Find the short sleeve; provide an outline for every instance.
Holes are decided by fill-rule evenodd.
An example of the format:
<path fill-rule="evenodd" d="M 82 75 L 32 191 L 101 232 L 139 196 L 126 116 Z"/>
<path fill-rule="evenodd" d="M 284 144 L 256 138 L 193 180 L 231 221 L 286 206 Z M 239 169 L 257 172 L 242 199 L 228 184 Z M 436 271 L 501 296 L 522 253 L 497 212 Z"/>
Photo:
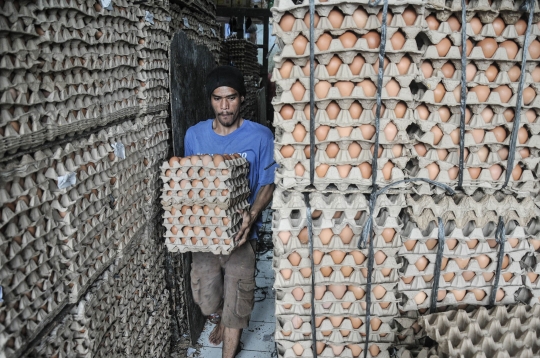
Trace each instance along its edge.
<path fill-rule="evenodd" d="M 259 170 L 259 181 L 258 186 L 260 187 L 274 183 L 274 175 L 277 165 L 274 160 L 274 143 L 273 136 L 269 129 L 265 128 L 265 130 L 263 133 L 261 143 L 261 148 L 259 158 L 260 167 Z"/>
<path fill-rule="evenodd" d="M 193 155 L 194 150 L 193 145 L 193 132 L 191 128 L 188 128 L 184 140 L 184 156 L 189 156 Z"/>

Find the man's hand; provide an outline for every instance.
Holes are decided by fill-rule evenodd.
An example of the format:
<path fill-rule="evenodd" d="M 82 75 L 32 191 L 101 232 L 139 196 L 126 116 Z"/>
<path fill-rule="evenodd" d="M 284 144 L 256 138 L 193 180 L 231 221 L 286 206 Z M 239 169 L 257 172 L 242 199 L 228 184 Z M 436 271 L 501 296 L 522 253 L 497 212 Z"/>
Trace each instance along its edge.
<path fill-rule="evenodd" d="M 242 225 L 235 238 L 236 246 L 238 247 L 244 244 L 249 238 L 249 234 L 252 226 L 256 220 L 256 215 L 247 210 L 242 210 L 240 209 L 236 211 L 241 214 L 243 220 Z"/>

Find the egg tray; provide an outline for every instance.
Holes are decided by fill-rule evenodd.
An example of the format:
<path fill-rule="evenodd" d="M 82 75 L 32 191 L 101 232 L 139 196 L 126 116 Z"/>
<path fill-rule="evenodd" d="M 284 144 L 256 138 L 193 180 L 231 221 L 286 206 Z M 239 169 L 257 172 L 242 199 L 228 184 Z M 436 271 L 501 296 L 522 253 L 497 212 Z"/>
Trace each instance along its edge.
<path fill-rule="evenodd" d="M 538 306 L 531 307 L 523 305 L 515 305 L 510 307 L 498 306 L 491 309 L 480 307 L 476 310 L 469 313 L 462 310 L 434 314 L 419 318 L 419 322 L 424 328 L 428 336 L 438 343 L 437 350 L 438 356 L 445 357 L 463 354 L 464 349 L 472 355 L 483 351 L 486 356 L 500 354 L 524 357 L 531 357 L 538 351 L 540 344 L 538 338 L 534 332 L 538 329 Z"/>
<path fill-rule="evenodd" d="M 172 158 L 168 162 L 164 162 L 162 166 L 162 174 L 168 169 L 182 169 L 182 172 L 187 172 L 186 168 L 195 167 L 199 169 L 203 167 L 210 169 L 227 169 L 231 170 L 237 167 L 244 167 L 249 165 L 249 162 L 244 158 L 236 158 L 228 160 L 219 155 L 220 156 L 209 160 L 207 164 L 204 164 L 203 160 L 198 156 L 190 156 L 182 158 L 174 157 L 180 159 L 177 161 L 173 161 L 173 165 L 169 165 Z M 182 166 L 179 162 L 184 159 L 186 164 L 189 158 L 190 163 L 186 165 Z M 217 165 L 213 161 L 214 159 L 221 160 Z M 193 159 L 197 159 L 194 164 L 192 161 Z M 212 157 L 211 155 L 208 156 Z"/>
<path fill-rule="evenodd" d="M 227 195 L 221 196 L 211 196 L 211 190 L 207 190 L 199 189 L 191 190 L 187 193 L 181 196 L 177 196 L 175 195 L 171 196 L 166 193 L 162 193 L 161 198 L 162 202 L 162 206 L 179 205 L 196 205 L 215 204 L 223 208 L 237 205 L 244 202 L 249 196 L 250 192 L 248 187 L 239 187 L 240 190 L 234 192 L 230 191 Z M 201 198 L 199 194 L 201 192 L 206 192 L 206 198 Z M 189 199 L 189 192 L 193 192 L 193 197 Z M 177 193 L 182 193 L 182 191 L 177 191 Z"/>
<path fill-rule="evenodd" d="M 206 187 L 200 179 L 181 179 L 177 177 L 161 177 L 163 184 L 162 191 L 175 190 L 181 189 L 182 191 L 186 193 L 191 189 L 200 189 L 204 190 L 221 189 L 228 189 L 231 191 L 236 191 L 240 189 L 237 187 L 243 187 L 248 186 L 248 181 L 244 174 L 246 174 L 243 170 L 241 174 L 237 172 L 238 176 L 232 178 L 224 175 L 225 180 L 221 180 L 217 176 L 218 182 L 216 186 L 215 179 L 212 181 L 210 176 L 200 176 L 201 180 L 207 179 L 208 181 Z"/>
<path fill-rule="evenodd" d="M 228 255 L 231 253 L 235 246 L 233 241 L 229 244 L 222 243 L 218 244 L 205 244 L 200 240 L 198 240 L 196 245 L 188 244 L 191 242 L 186 240 L 186 243 L 179 243 L 180 241 L 172 243 L 170 241 L 172 240 L 166 240 L 165 244 L 169 252 L 178 252 L 182 253 L 189 252 L 210 252 L 216 255 Z"/>
<path fill-rule="evenodd" d="M 461 228 L 466 226 L 470 220 L 474 220 L 477 227 L 483 227 L 488 221 L 495 222 L 498 220 L 498 216 L 503 216 L 506 223 L 514 220 L 521 226 L 526 226 L 529 221 L 536 216 L 536 206 L 533 199 L 529 197 L 519 199 L 513 196 L 500 193 L 493 195 L 486 195 L 480 192 L 476 192 L 473 196 L 459 194 L 452 196 L 441 196 L 437 197 L 429 196 L 414 196 L 410 194 L 406 195 L 408 205 L 406 210 L 409 215 L 409 219 L 418 224 L 420 228 L 425 228 L 429 222 L 434 221 L 433 217 L 442 218 L 444 223 L 453 220 L 456 226 Z M 446 215 L 449 219 L 444 219 Z"/>
<path fill-rule="evenodd" d="M 277 358 L 306 358 L 314 356 L 312 349 L 312 341 L 301 341 L 277 340 Z M 351 344 L 343 346 L 335 344 L 330 344 L 326 345 L 321 342 L 320 348 L 317 348 L 317 357 L 326 358 L 334 358 L 337 356 L 347 358 L 355 358 L 364 357 L 364 353 L 362 351 L 365 345 Z M 379 353 L 375 356 L 379 358 L 389 358 L 390 356 L 388 351 L 381 350 L 377 344 L 371 344 L 370 347 L 375 353 Z M 370 358 L 375 357 L 368 350 L 367 357 Z M 339 351 L 339 355 L 335 354 Z"/>
<path fill-rule="evenodd" d="M 227 215 L 218 216 L 210 215 L 190 216 L 187 221 L 181 219 L 188 218 L 187 216 L 171 217 L 167 220 L 163 220 L 162 225 L 170 231 L 173 226 L 178 229 L 186 227 L 191 227 L 195 226 L 208 227 L 210 228 L 215 227 L 229 228 L 233 227 L 242 220 L 242 214 L 238 213 L 235 211 Z"/>
<path fill-rule="evenodd" d="M 203 216 L 210 216 L 220 218 L 234 216 L 238 210 L 246 209 L 249 205 L 248 201 L 244 201 L 238 204 L 225 208 L 221 208 L 217 205 L 213 204 L 207 204 L 202 207 L 200 207 L 194 213 L 192 209 L 196 206 L 175 205 L 167 206 L 163 206 L 164 212 L 162 216 L 164 219 L 185 217 L 190 216 L 194 216 L 198 217 Z M 185 206 L 185 213 L 181 213 L 184 208 Z M 208 209 L 208 213 L 203 212 L 206 209 Z M 218 212 L 215 208 L 219 208 Z M 213 213 L 209 213 L 211 209 Z"/>
<path fill-rule="evenodd" d="M 350 66 L 358 55 L 353 57 L 347 52 L 339 52 L 335 54 L 342 63 L 336 71 L 334 75 L 329 75 L 329 70 L 327 66 L 335 66 L 330 62 L 333 57 L 325 56 L 318 56 L 320 63 L 316 64 L 315 71 L 315 79 L 322 80 L 332 83 L 343 81 L 357 83 L 366 80 L 371 80 L 374 84 L 377 83 L 377 72 L 374 68 L 375 64 L 365 62 L 357 74 L 353 74 Z M 299 80 L 308 80 L 310 76 L 303 71 L 309 72 L 309 64 L 308 59 L 301 59 L 294 59 L 294 65 L 288 77 L 283 78 L 280 69 L 286 62 L 291 62 L 291 60 L 280 59 L 281 64 L 276 65 L 273 72 L 272 79 L 281 90 L 289 90 L 294 83 Z M 407 88 L 417 75 L 418 70 L 415 64 L 411 64 L 407 70 L 402 73 L 399 70 L 396 63 L 389 63 L 384 72 L 383 83 L 385 87 L 392 79 L 396 81 L 401 88 Z M 303 66 L 299 64 L 306 62 Z"/>

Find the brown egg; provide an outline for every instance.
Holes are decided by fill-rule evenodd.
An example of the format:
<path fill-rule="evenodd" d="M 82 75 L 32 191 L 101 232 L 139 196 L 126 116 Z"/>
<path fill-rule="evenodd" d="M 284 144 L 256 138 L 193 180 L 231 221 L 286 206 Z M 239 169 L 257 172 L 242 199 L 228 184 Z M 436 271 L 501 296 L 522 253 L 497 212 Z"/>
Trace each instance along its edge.
<path fill-rule="evenodd" d="M 411 64 L 411 60 L 406 56 L 405 56 L 396 64 L 397 68 L 400 75 L 406 75 L 408 72 Z"/>
<path fill-rule="evenodd" d="M 294 64 L 292 61 L 288 60 L 284 62 L 279 70 L 281 77 L 285 79 L 290 77 L 291 72 L 293 68 Z"/>
<path fill-rule="evenodd" d="M 480 85 L 478 85 L 470 89 L 470 91 L 476 93 L 477 97 L 480 102 L 485 102 L 489 96 L 490 92 L 490 90 L 488 86 Z"/>
<path fill-rule="evenodd" d="M 452 45 L 449 39 L 448 38 L 444 38 L 435 46 L 437 50 L 439 57 L 445 57 L 448 53 Z"/>
<path fill-rule="evenodd" d="M 478 301 L 482 301 L 486 295 L 486 292 L 484 290 L 480 289 L 472 289 L 471 291 L 474 295 L 476 300 Z"/>
<path fill-rule="evenodd" d="M 507 40 L 499 44 L 499 47 L 502 48 L 506 49 L 507 55 L 509 59 L 515 59 L 519 50 L 518 46 L 515 42 L 511 40 Z"/>
<path fill-rule="evenodd" d="M 333 101 L 327 106 L 326 111 L 326 112 L 330 120 L 336 120 L 341 110 L 338 104 L 334 101 Z"/>
<path fill-rule="evenodd" d="M 429 78 L 432 76 L 433 72 L 433 67 L 430 61 L 425 61 L 421 64 L 420 68 L 424 76 L 424 78 Z"/>
<path fill-rule="evenodd" d="M 429 263 L 428 259 L 423 256 L 416 261 L 415 265 L 417 269 L 421 272 L 425 270 Z"/>
<path fill-rule="evenodd" d="M 292 266 L 298 266 L 301 261 L 302 257 L 296 252 L 294 252 L 287 256 L 289 262 L 290 262 Z"/>
<path fill-rule="evenodd" d="M 526 117 L 528 122 L 530 123 L 534 123 L 536 121 L 536 117 L 537 117 L 536 113 L 533 109 L 529 109 L 526 113 Z M 513 118 L 513 110 L 512 112 L 512 120 Z"/>
<path fill-rule="evenodd" d="M 429 29 L 432 30 L 438 30 L 440 23 L 434 15 L 431 15 L 425 18 L 426 21 Z"/>
<path fill-rule="evenodd" d="M 293 107 L 292 106 L 287 104 L 281 108 L 280 112 L 279 112 L 282 117 L 284 120 L 288 120 L 292 119 L 293 116 L 295 111 Z"/>
<path fill-rule="evenodd" d="M 471 26 L 473 33 L 477 35 L 478 34 L 480 33 L 483 26 L 481 22 L 477 17 L 473 17 L 469 22 Z"/>
<path fill-rule="evenodd" d="M 315 135 L 319 141 L 324 141 L 326 138 L 330 129 L 330 127 L 328 126 L 321 126 L 317 128 L 315 132 Z"/>
<path fill-rule="evenodd" d="M 379 47 L 380 43 L 381 40 L 380 35 L 377 31 L 369 31 L 369 32 L 363 35 L 362 38 L 366 39 L 367 45 L 368 43 L 368 48 L 372 49 L 376 49 Z"/>
<path fill-rule="evenodd" d="M 349 111 L 348 109 L 350 116 L 354 119 L 359 119 L 363 111 L 362 107 L 361 106 L 358 102 L 354 102 L 349 108 Z"/>
<path fill-rule="evenodd" d="M 329 168 L 330 167 L 326 164 L 321 164 L 315 169 L 316 173 L 319 178 L 324 178 Z"/>
<path fill-rule="evenodd" d="M 518 163 L 514 168 L 512 172 L 512 178 L 517 181 L 518 180 L 520 179 L 523 171 L 520 165 Z"/>
<path fill-rule="evenodd" d="M 427 298 L 427 294 L 422 291 L 420 291 L 415 297 L 414 299 L 417 305 L 421 305 Z"/>
<path fill-rule="evenodd" d="M 438 103 L 442 102 L 442 100 L 446 93 L 446 90 L 443 84 L 441 83 L 439 83 L 434 90 L 434 99 L 436 103 Z"/>
<path fill-rule="evenodd" d="M 478 150 L 477 154 L 480 160 L 480 161 L 485 162 L 489 154 L 489 150 L 486 146 L 482 147 Z"/>
<path fill-rule="evenodd" d="M 340 28 L 343 21 L 344 17 L 343 13 L 339 10 L 335 8 L 328 14 L 327 18 L 334 29 L 338 29 Z"/>
<path fill-rule="evenodd" d="M 349 67 L 352 74 L 356 76 L 359 75 L 362 68 L 365 63 L 365 61 L 363 57 L 359 55 L 356 55 L 351 64 L 349 64 Z"/>
<path fill-rule="evenodd" d="M 379 300 L 383 298 L 386 293 L 386 289 L 383 287 L 379 285 L 378 285 L 374 287 L 372 291 L 376 299 Z"/>
<path fill-rule="evenodd" d="M 310 26 L 310 14 L 311 13 L 307 12 L 304 18 L 304 22 L 309 29 Z M 320 19 L 319 15 L 316 13 L 315 12 L 314 19 L 314 27 L 317 27 L 318 24 Z"/>
<path fill-rule="evenodd" d="M 527 130 L 523 127 L 521 127 L 518 131 L 518 140 L 519 144 L 525 144 L 529 138 Z"/>
<path fill-rule="evenodd" d="M 361 251 L 353 251 L 350 253 L 353 257 L 355 262 L 355 264 L 360 265 L 365 261 L 366 257 Z"/>
<path fill-rule="evenodd" d="M 280 152 L 284 158 L 289 158 L 293 155 L 295 150 L 293 146 L 289 145 L 284 145 L 280 150 Z"/>
<path fill-rule="evenodd" d="M 387 257 L 383 252 L 379 250 L 379 251 L 376 252 L 374 256 L 375 262 L 378 266 L 379 265 L 383 264 Z"/>
<path fill-rule="evenodd" d="M 328 285 L 328 290 L 333 293 L 334 297 L 337 299 L 341 299 L 344 295 L 347 290 L 347 286 L 343 285 L 342 285 L 330 284 L 332 285 Z"/>
<path fill-rule="evenodd" d="M 331 143 L 327 146 L 326 151 L 326 152 L 329 158 L 335 158 L 339 152 L 339 146 L 335 143 Z"/>
<path fill-rule="evenodd" d="M 494 135 L 497 141 L 502 142 L 506 139 L 507 134 L 505 129 L 503 127 L 499 126 L 497 127 L 496 127 L 492 130 L 491 131 Z"/>
<path fill-rule="evenodd" d="M 407 26 L 413 26 L 416 20 L 417 16 L 416 11 L 410 6 L 403 11 L 402 16 L 404 21 Z"/>
<path fill-rule="evenodd" d="M 497 36 L 501 36 L 501 35 L 504 30 L 506 26 L 504 20 L 498 17 L 497 18 L 493 20 L 492 24 L 494 31 Z"/>
<path fill-rule="evenodd" d="M 394 164 L 392 162 L 388 161 L 382 168 L 382 172 L 384 179 L 388 181 L 389 180 L 391 179 L 392 169 L 394 168 Z"/>
<path fill-rule="evenodd" d="M 498 302 L 500 301 L 505 297 L 505 293 L 504 293 L 503 289 L 499 288 L 497 291 L 496 296 L 496 301 Z"/>
<path fill-rule="evenodd" d="M 538 66 L 534 68 L 535 69 L 531 71 L 531 75 L 534 81 L 536 82 L 540 82 L 540 66 Z"/>
<path fill-rule="evenodd" d="M 404 118 L 406 114 L 407 110 L 407 106 L 405 103 L 401 102 L 399 102 L 394 109 L 394 112 L 397 118 Z"/>
<path fill-rule="evenodd" d="M 377 59 L 375 63 L 372 66 L 375 72 L 378 73 L 379 69 L 379 60 Z M 384 60 L 384 64 L 383 69 L 386 69 L 388 64 L 391 62 L 385 56 Z"/>
<path fill-rule="evenodd" d="M 345 252 L 341 250 L 334 250 L 330 252 L 330 256 L 331 256 L 334 263 L 337 264 L 341 264 L 341 263 L 346 255 L 346 252 Z"/>
<path fill-rule="evenodd" d="M 293 42 L 293 48 L 295 52 L 295 54 L 299 56 L 304 54 L 306 50 L 307 46 L 309 42 L 307 38 L 306 37 L 302 35 L 298 35 L 294 41 Z"/>
<path fill-rule="evenodd" d="M 358 85 L 362 88 L 364 93 L 366 97 L 374 97 L 376 93 L 376 87 L 374 83 L 370 80 L 365 80 L 358 83 Z"/>
<path fill-rule="evenodd" d="M 486 107 L 481 113 L 481 115 L 485 123 L 491 123 L 491 122 L 493 118 L 494 114 L 493 110 L 489 107 Z"/>
<path fill-rule="evenodd" d="M 453 90 L 453 94 L 456 101 L 457 102 L 459 102 L 461 99 L 461 85 L 459 85 Z"/>
<path fill-rule="evenodd" d="M 528 87 L 524 89 L 522 94 L 523 98 L 523 101 L 524 105 L 529 105 L 532 103 L 536 96 L 536 93 L 534 89 L 530 87 Z"/>
<path fill-rule="evenodd" d="M 533 272 L 529 272 L 528 274 L 527 272 L 527 275 L 531 283 L 534 283 L 538 277 L 538 274 L 537 274 Z"/>
<path fill-rule="evenodd" d="M 319 237 L 323 245 L 327 245 L 329 243 L 333 236 L 333 233 L 331 229 L 327 228 L 326 229 L 322 229 L 320 235 L 319 233 Z"/>
<path fill-rule="evenodd" d="M 455 72 L 455 68 L 453 64 L 451 62 L 447 62 L 442 66 L 441 70 L 445 78 L 452 78 Z"/>
<path fill-rule="evenodd" d="M 492 165 L 489 169 L 490 172 L 493 180 L 498 180 L 500 177 L 503 171 L 503 168 L 499 165 Z"/>
<path fill-rule="evenodd" d="M 448 273 L 447 273 L 443 275 L 443 280 L 444 278 L 445 282 L 449 282 L 455 277 L 455 273 L 450 273 L 452 272 Z"/>
<path fill-rule="evenodd" d="M 426 155 L 427 151 L 424 145 L 425 144 L 420 143 L 415 145 L 414 146 L 415 150 L 419 156 L 424 157 Z"/>
<path fill-rule="evenodd" d="M 339 39 L 342 44 L 344 48 L 353 48 L 356 44 L 357 40 L 357 36 L 352 32 L 348 31 L 339 36 Z"/>
<path fill-rule="evenodd" d="M 528 158 L 530 155 L 530 150 L 527 148 L 521 148 L 523 149 L 519 149 L 519 151 L 521 158 Z"/>
<path fill-rule="evenodd" d="M 315 86 L 315 93 L 317 97 L 317 98 L 322 99 L 326 98 L 330 89 L 333 86 L 327 81 L 319 81 Z"/>
<path fill-rule="evenodd" d="M 458 301 L 462 301 L 466 294 L 466 290 L 460 290 L 452 289 L 454 290 L 450 290 L 450 291 L 454 296 L 457 302 Z"/>
<path fill-rule="evenodd" d="M 421 120 L 427 120 L 430 114 L 429 110 L 428 109 L 425 105 L 421 105 L 417 107 L 416 110 Z"/>
<path fill-rule="evenodd" d="M 368 18 L 369 16 L 367 12 L 363 9 L 359 7 L 355 10 L 353 14 L 352 13 L 353 20 L 357 26 L 357 28 L 362 29 L 367 25 Z"/>
<path fill-rule="evenodd" d="M 401 279 L 405 284 L 409 284 L 413 281 L 415 277 L 413 276 L 409 277 L 401 277 Z"/>
<path fill-rule="evenodd" d="M 305 172 L 305 168 L 301 163 L 297 163 L 295 166 L 295 175 L 299 177 L 301 177 L 303 176 Z"/>
<path fill-rule="evenodd" d="M 361 173 L 362 178 L 367 179 L 371 178 L 372 172 L 372 168 L 370 163 L 364 162 L 365 163 L 361 163 L 358 167 Z"/>
<path fill-rule="evenodd" d="M 443 132 L 442 131 L 438 126 L 435 126 L 430 130 L 433 134 L 433 143 L 436 145 L 440 142 L 443 136 Z"/>
<path fill-rule="evenodd" d="M 521 36 L 525 34 L 527 27 L 527 23 L 525 20 L 521 19 L 519 19 L 514 25 L 515 28 L 518 35 Z"/>
<path fill-rule="evenodd" d="M 339 57 L 335 56 L 333 56 L 326 67 L 327 71 L 330 76 L 335 76 L 337 73 L 340 67 L 343 63 Z"/>
<path fill-rule="evenodd" d="M 297 81 L 291 86 L 291 92 L 295 101 L 301 101 L 303 98 L 306 91 L 305 87 L 303 86 L 301 82 Z M 316 94 L 317 92 L 317 84 L 315 88 Z"/>
<path fill-rule="evenodd" d="M 467 169 L 469 173 L 470 176 L 473 180 L 478 178 L 481 173 L 481 170 L 483 169 L 479 168 L 472 167 Z"/>
<path fill-rule="evenodd" d="M 404 35 L 399 31 L 398 31 L 391 37 L 390 41 L 394 50 L 401 50 L 403 47 L 406 41 L 406 39 Z"/>
<path fill-rule="evenodd" d="M 292 133 L 292 135 L 296 142 L 302 142 L 304 139 L 307 133 L 307 132 L 305 128 L 302 124 L 298 123 L 297 123 Z"/>
<path fill-rule="evenodd" d="M 469 63 L 466 67 L 466 80 L 469 81 L 473 81 L 473 80 L 475 77 L 477 72 L 477 68 L 473 63 Z"/>
<path fill-rule="evenodd" d="M 354 89 L 355 85 L 354 82 L 346 81 L 339 81 L 334 84 L 335 87 L 337 87 L 342 97 L 349 97 Z"/>
<path fill-rule="evenodd" d="M 294 16 L 289 13 L 287 13 L 283 15 L 279 23 L 279 25 L 283 31 L 287 32 L 292 31 L 295 20 L 296 20 Z"/>
<path fill-rule="evenodd" d="M 407 250 L 408 251 L 412 251 L 413 249 L 416 245 L 417 241 L 415 240 L 408 240 L 404 242 L 404 245 Z"/>
<path fill-rule="evenodd" d="M 400 87 L 399 83 L 393 79 L 387 83 L 387 84 L 385 88 L 387 92 L 390 97 L 397 97 L 401 88 Z"/>
<path fill-rule="evenodd" d="M 427 164 L 426 168 L 428 171 L 428 173 L 429 179 L 434 180 L 436 179 L 439 174 L 440 170 L 439 166 L 435 163 L 432 163 L 428 165 Z"/>
<path fill-rule="evenodd" d="M 451 16 L 447 21 L 452 31 L 455 32 L 459 31 L 461 28 L 461 24 L 458 19 L 454 16 Z"/>
<path fill-rule="evenodd" d="M 447 106 L 443 106 L 438 109 L 438 113 L 442 122 L 446 122 L 450 119 L 451 115 L 452 115 L 450 110 Z"/>
<path fill-rule="evenodd" d="M 321 267 L 320 270 L 321 274 L 325 277 L 329 277 L 332 274 L 333 270 L 331 267 Z"/>
<path fill-rule="evenodd" d="M 351 158 L 358 158 L 359 155 L 361 151 L 361 147 L 358 143 L 354 142 L 349 145 L 348 149 L 349 155 L 350 153 Z"/>
<path fill-rule="evenodd" d="M 498 45 L 496 41 L 492 38 L 485 38 L 485 39 L 477 43 L 477 47 L 478 46 L 482 49 L 483 53 L 486 58 L 491 58 L 495 53 L 498 48 Z"/>
<path fill-rule="evenodd" d="M 538 59 L 540 56 L 540 42 L 537 40 L 533 40 L 529 46 L 529 54 L 532 59 Z"/>
<path fill-rule="evenodd" d="M 509 78 L 512 82 L 516 82 L 519 80 L 521 72 L 520 68 L 517 66 L 513 66 L 513 67 L 509 69 L 507 73 L 508 73 Z"/>
<path fill-rule="evenodd" d="M 492 82 L 495 81 L 496 78 L 499 72 L 497 67 L 495 65 L 491 65 L 486 69 L 485 74 L 488 80 L 488 81 Z"/>
<path fill-rule="evenodd" d="M 350 225 L 345 225 L 345 226 L 342 230 L 339 235 L 341 239 L 341 240 L 344 244 L 348 244 L 351 242 L 354 235 L 353 231 L 352 230 L 349 226 Z"/>

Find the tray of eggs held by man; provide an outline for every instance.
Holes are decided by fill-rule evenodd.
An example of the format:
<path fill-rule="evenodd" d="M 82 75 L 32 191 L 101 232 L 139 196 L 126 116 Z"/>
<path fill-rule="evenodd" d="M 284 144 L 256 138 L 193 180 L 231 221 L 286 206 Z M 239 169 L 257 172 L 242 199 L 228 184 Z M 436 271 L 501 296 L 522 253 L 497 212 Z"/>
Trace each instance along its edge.
<path fill-rule="evenodd" d="M 200 251 L 221 254 L 229 253 L 234 246 L 234 237 L 241 225 L 241 215 L 239 211 L 249 206 L 247 199 L 250 193 L 248 180 L 246 176 L 249 170 L 249 162 L 238 154 L 226 155 L 215 154 L 211 155 L 206 154 L 183 157 L 172 157 L 168 162 L 164 162 L 161 168 L 161 177 L 163 181 L 161 203 L 164 210 L 163 219 L 163 224 L 166 229 L 166 244 L 169 250 L 173 252 Z"/>

